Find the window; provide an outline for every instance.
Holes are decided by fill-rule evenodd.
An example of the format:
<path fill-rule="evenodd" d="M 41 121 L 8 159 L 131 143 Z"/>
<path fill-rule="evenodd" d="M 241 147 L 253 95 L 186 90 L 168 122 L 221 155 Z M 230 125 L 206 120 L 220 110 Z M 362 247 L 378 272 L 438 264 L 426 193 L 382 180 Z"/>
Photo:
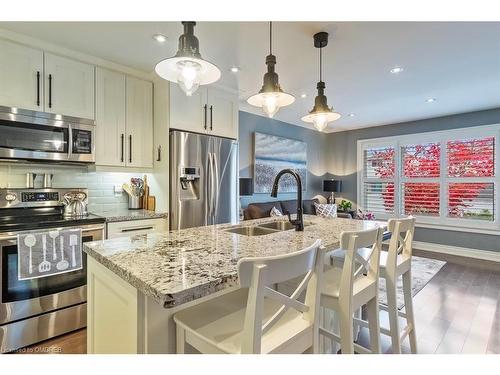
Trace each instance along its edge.
<path fill-rule="evenodd" d="M 396 161 L 395 163 L 395 149 L 391 147 L 379 147 L 365 150 L 363 155 L 364 165 L 364 200 L 367 210 L 372 211 L 390 213 L 394 213 L 394 195 L 395 181 L 394 183 Z"/>
<path fill-rule="evenodd" d="M 440 168 L 440 143 L 427 143 L 421 144 L 405 145 L 401 147 L 402 161 L 402 187 L 403 211 L 405 215 L 416 215 L 439 216 L 440 210 L 440 188 L 439 184 Z"/>
<path fill-rule="evenodd" d="M 498 152 L 500 133 L 500 125 L 492 125 L 473 128 L 427 133 L 358 141 L 358 156 L 359 182 L 358 201 L 361 209 L 374 212 L 377 218 L 384 219 L 395 216 L 412 215 L 417 216 L 417 222 L 423 223 L 482 228 L 500 229 L 497 207 L 500 203 L 497 191 L 500 183 L 498 168 Z"/>

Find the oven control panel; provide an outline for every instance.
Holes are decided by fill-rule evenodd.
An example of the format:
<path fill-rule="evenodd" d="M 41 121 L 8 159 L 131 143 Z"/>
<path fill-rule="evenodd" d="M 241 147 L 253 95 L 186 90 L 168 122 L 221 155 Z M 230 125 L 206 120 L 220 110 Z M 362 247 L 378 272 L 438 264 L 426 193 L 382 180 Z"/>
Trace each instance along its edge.
<path fill-rule="evenodd" d="M 88 195 L 88 189 L 76 188 L 71 189 L 69 188 L 43 188 L 39 189 L 15 188 L 0 188 L 0 209 L 9 208 L 21 208 L 52 207 L 57 207 L 63 205 L 62 201 L 65 194 L 69 192 L 73 192 L 77 191 L 86 193 Z"/>
<path fill-rule="evenodd" d="M 55 201 L 59 201 L 59 193 L 57 192 L 22 192 L 21 195 L 21 202 L 40 202 Z"/>

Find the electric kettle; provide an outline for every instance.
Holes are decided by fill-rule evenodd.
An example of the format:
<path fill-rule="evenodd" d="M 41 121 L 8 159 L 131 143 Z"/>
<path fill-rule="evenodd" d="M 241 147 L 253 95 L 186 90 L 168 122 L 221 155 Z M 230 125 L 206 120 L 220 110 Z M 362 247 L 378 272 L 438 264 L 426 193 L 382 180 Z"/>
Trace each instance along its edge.
<path fill-rule="evenodd" d="M 62 202 L 64 206 L 64 217 L 79 217 L 88 216 L 87 205 L 87 194 L 83 192 L 75 191 L 71 191 L 66 193 L 63 197 L 63 201 Z"/>

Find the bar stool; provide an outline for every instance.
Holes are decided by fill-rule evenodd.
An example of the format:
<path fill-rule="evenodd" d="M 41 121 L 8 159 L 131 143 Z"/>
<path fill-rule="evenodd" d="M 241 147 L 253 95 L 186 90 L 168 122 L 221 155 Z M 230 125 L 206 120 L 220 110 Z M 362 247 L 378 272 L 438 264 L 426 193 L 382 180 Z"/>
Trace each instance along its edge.
<path fill-rule="evenodd" d="M 413 354 L 417 354 L 417 343 L 414 314 L 412 296 L 412 279 L 411 272 L 412 244 L 415 226 L 415 217 L 410 217 L 402 219 L 390 219 L 388 222 L 388 227 L 392 235 L 390 240 L 388 252 L 382 252 L 380 262 L 380 276 L 385 278 L 387 295 L 387 307 L 380 305 L 380 308 L 388 312 L 389 317 L 390 331 L 382 327 L 381 332 L 391 336 L 392 346 L 392 350 L 394 354 L 401 353 L 401 343 L 408 334 L 410 343 L 410 349 Z M 399 311 L 397 305 L 397 278 L 402 275 L 403 292 L 405 304 L 405 312 Z M 398 316 L 406 318 L 407 325 L 400 332 Z"/>
<path fill-rule="evenodd" d="M 312 349 L 313 353 L 318 353 L 319 333 L 319 305 L 320 289 L 323 267 L 324 250 L 320 246 L 322 241 L 318 240 L 314 244 L 302 250 L 285 255 L 265 257 L 243 258 L 238 263 L 239 289 L 181 311 L 174 315 L 177 337 L 177 353 L 184 353 L 186 343 L 203 353 L 302 353 Z M 304 276 L 296 290 L 289 296 L 270 288 L 275 284 L 295 279 Z M 301 303 L 298 299 L 305 289 L 305 301 Z"/>
<path fill-rule="evenodd" d="M 387 302 L 387 306 L 380 304 L 378 308 L 388 312 L 390 329 L 382 327 L 380 329 L 381 333 L 391 337 L 392 351 L 395 355 L 401 353 L 401 342 L 409 335 L 411 353 L 417 354 L 417 343 L 412 294 L 411 260 L 412 256 L 412 244 L 415 226 L 415 218 L 411 217 L 407 218 L 397 219 L 390 219 L 388 222 L 388 228 L 391 235 L 388 251 L 382 251 L 380 257 L 380 277 L 384 277 L 386 284 Z M 399 311 L 397 307 L 397 278 L 402 275 L 404 302 L 405 300 L 405 312 Z M 345 252 L 342 248 L 330 253 L 331 263 L 338 266 L 344 262 Z M 357 255 L 358 259 L 367 259 L 369 249 L 358 249 Z M 369 326 L 359 317 L 354 318 L 355 326 Z M 399 316 L 406 319 L 407 324 L 401 331 L 399 327 Z"/>
<path fill-rule="evenodd" d="M 339 343 L 343 354 L 353 354 L 355 350 L 361 353 L 380 353 L 380 342 L 379 338 L 380 332 L 378 310 L 378 290 L 379 262 L 383 233 L 382 227 L 367 230 L 347 232 L 341 233 L 341 249 L 345 249 L 345 258 L 341 271 L 336 267 L 327 269 L 323 276 L 323 286 L 321 292 L 321 307 L 329 310 L 333 310 L 338 317 L 340 335 L 324 327 L 319 328 L 319 333 Z M 353 312 L 367 304 L 368 322 L 370 333 L 370 341 L 371 351 L 354 343 L 353 330 Z M 358 250 L 362 248 L 368 248 L 365 259 L 358 255 Z"/>

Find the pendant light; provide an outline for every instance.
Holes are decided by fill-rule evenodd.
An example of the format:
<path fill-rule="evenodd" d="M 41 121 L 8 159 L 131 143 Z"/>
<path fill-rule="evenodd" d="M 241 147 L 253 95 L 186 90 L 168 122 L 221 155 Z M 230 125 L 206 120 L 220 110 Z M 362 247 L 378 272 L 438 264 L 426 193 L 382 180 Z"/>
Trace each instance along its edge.
<path fill-rule="evenodd" d="M 263 81 L 263 85 L 260 92 L 248 98 L 247 102 L 252 106 L 261 107 L 266 114 L 271 118 L 277 113 L 280 108 L 292 104 L 296 99 L 290 94 L 283 92 L 279 84 L 279 78 L 277 73 L 275 72 L 276 58 L 272 53 L 272 22 L 270 22 L 269 30 L 270 52 L 266 58 L 267 72 L 264 76 Z"/>
<path fill-rule="evenodd" d="M 215 65 L 203 59 L 199 51 L 199 43 L 198 39 L 194 34 L 194 27 L 197 22 L 185 21 L 182 24 L 184 28 L 184 32 L 179 38 L 179 45 L 178 50 L 175 56 L 160 61 L 155 68 L 156 73 L 162 78 L 169 81 L 177 83 L 187 96 L 191 96 L 196 91 L 200 85 L 210 84 L 220 79 L 221 72 Z"/>
<path fill-rule="evenodd" d="M 322 80 L 322 48 L 327 46 L 328 42 L 328 32 L 320 32 L 314 35 L 314 46 L 319 49 L 319 81 L 317 85 L 318 94 L 315 98 L 315 103 L 313 108 L 308 115 L 302 117 L 302 121 L 312 123 L 317 130 L 321 132 L 327 128 L 329 122 L 333 122 L 342 116 L 338 113 L 333 111 L 333 108 L 328 107 L 327 98 L 324 94 L 325 84 Z"/>

